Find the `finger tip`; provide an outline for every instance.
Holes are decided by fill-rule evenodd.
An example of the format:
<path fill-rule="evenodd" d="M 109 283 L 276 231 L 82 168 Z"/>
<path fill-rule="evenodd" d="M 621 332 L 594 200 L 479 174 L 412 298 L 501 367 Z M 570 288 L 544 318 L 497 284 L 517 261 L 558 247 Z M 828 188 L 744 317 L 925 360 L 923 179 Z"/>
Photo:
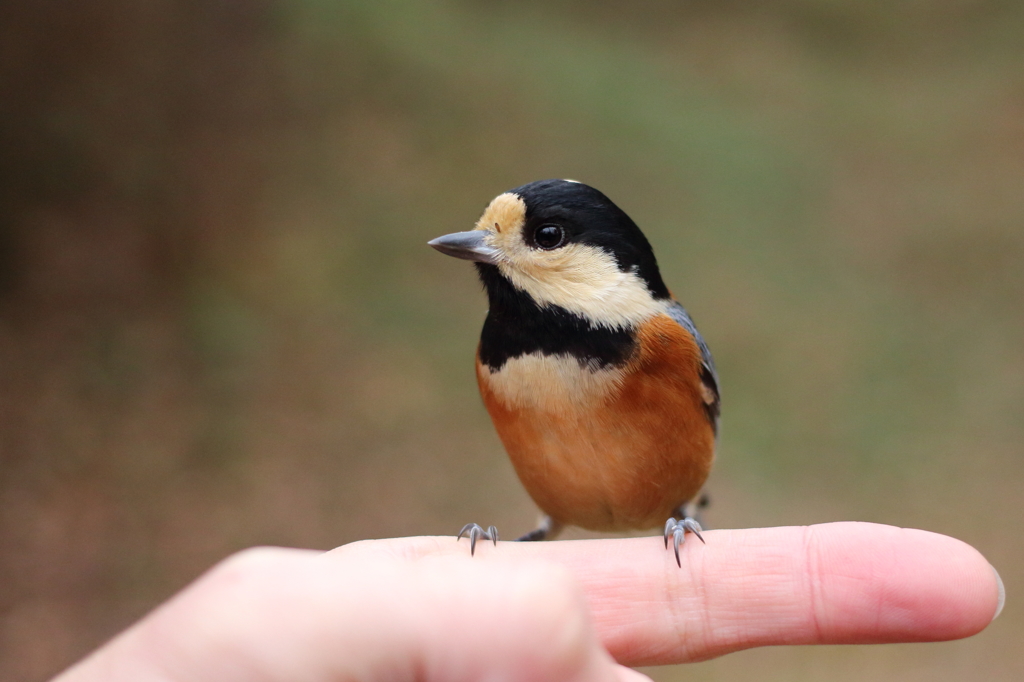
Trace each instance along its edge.
<path fill-rule="evenodd" d="M 998 575 L 982 554 L 966 542 L 944 535 L 918 529 L 897 529 L 891 536 L 892 545 L 884 553 L 881 566 L 891 576 L 883 593 L 889 598 L 883 613 L 894 634 L 916 634 L 915 638 L 925 640 L 948 640 L 969 637 L 983 630 L 999 612 L 1005 593 Z"/>
<path fill-rule="evenodd" d="M 998 573 L 980 551 L 967 543 L 957 539 L 941 535 L 943 546 L 933 553 L 932 562 L 936 572 L 944 571 L 945 580 L 925 596 L 945 607 L 945 613 L 934 620 L 947 627 L 945 639 L 954 639 L 972 636 L 986 628 L 1001 612 L 1005 603 L 1005 588 Z"/>
<path fill-rule="evenodd" d="M 968 637 L 982 631 L 999 611 L 1000 581 L 987 560 L 973 547 L 955 538 L 927 531 L 864 523 L 838 523 L 812 527 L 815 550 L 812 554 L 820 571 L 821 597 L 817 616 L 823 628 L 819 637 L 825 641 L 859 642 L 942 641 Z"/>
<path fill-rule="evenodd" d="M 1002 612 L 1005 605 L 1006 597 L 1005 586 L 996 568 L 990 564 L 990 567 L 995 577 L 997 584 L 997 601 L 996 608 L 991 620 L 994 621 Z"/>

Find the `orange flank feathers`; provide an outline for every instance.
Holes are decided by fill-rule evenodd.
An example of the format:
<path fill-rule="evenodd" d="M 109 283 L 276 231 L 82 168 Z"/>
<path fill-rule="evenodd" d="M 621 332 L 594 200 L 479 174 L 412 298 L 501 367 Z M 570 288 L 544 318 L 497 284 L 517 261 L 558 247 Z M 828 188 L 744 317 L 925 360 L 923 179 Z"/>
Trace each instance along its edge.
<path fill-rule="evenodd" d="M 704 391 L 700 377 L 701 353 L 693 337 L 671 317 L 659 313 L 637 326 L 635 350 L 624 366 L 600 368 L 583 364 L 571 356 L 533 354 L 510 359 L 495 373 L 477 360 L 477 375 L 482 398 L 522 483 L 539 507 L 560 522 L 600 531 L 661 527 L 676 507 L 694 497 L 706 479 L 714 459 L 715 433 L 704 409 Z"/>

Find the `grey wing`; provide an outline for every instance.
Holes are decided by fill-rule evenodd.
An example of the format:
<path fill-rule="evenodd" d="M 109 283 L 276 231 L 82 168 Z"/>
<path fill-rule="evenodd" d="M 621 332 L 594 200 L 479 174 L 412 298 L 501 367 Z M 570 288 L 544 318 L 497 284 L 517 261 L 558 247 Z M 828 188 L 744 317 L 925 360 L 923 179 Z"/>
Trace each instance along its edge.
<path fill-rule="evenodd" d="M 717 374 L 710 350 L 683 306 L 676 301 L 672 301 L 666 312 L 670 317 L 691 334 L 700 349 L 702 362 L 700 376 L 702 384 L 705 410 L 717 433 L 720 414 L 720 394 Z"/>

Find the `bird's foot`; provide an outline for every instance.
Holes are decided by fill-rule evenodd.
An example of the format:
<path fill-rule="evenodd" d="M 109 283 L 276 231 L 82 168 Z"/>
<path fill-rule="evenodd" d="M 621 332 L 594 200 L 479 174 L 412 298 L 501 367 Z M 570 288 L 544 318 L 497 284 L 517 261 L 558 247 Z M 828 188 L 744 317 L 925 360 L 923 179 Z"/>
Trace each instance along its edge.
<path fill-rule="evenodd" d="M 516 540 L 518 542 L 551 540 L 560 533 L 563 528 L 563 524 L 549 516 L 543 516 L 540 522 L 538 528 L 523 535 Z"/>
<path fill-rule="evenodd" d="M 704 541 L 701 535 L 702 529 L 699 523 L 694 519 L 688 516 L 686 516 L 680 520 L 673 517 L 668 519 L 665 525 L 664 536 L 665 548 L 668 548 L 669 537 L 672 537 L 674 553 L 677 564 L 681 569 L 681 561 L 679 551 L 680 547 L 685 540 L 685 533 L 688 531 L 694 533 L 703 544 Z"/>
<path fill-rule="evenodd" d="M 469 537 L 471 548 L 471 556 L 475 554 L 475 546 L 478 539 L 491 540 L 496 545 L 499 539 L 498 532 L 495 526 L 489 526 L 485 531 L 479 524 L 473 523 L 469 523 L 464 526 L 457 536 L 457 541 L 461 539 L 464 535 Z"/>

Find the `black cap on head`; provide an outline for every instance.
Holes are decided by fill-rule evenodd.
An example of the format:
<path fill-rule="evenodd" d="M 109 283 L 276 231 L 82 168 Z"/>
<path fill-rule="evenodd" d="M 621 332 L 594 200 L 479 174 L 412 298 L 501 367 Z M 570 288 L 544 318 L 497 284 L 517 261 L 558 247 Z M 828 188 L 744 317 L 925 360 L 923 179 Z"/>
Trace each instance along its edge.
<path fill-rule="evenodd" d="M 551 179 L 532 182 L 508 191 L 522 198 L 526 206 L 526 224 L 523 230 L 529 235 L 545 224 L 559 224 L 565 231 L 568 241 L 596 246 L 611 254 L 622 271 L 634 271 L 643 279 L 654 298 L 669 298 L 669 293 L 661 278 L 653 251 L 647 239 L 631 218 L 601 192 L 585 184 L 568 180 Z"/>

